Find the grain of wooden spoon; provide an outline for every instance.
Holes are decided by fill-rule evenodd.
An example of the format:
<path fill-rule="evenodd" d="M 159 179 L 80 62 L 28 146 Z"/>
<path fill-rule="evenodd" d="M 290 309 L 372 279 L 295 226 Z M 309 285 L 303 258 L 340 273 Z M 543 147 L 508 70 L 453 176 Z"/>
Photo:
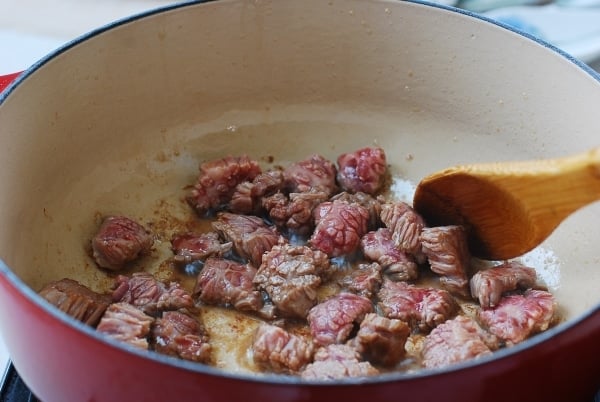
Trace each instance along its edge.
<path fill-rule="evenodd" d="M 554 159 L 465 165 L 453 167 L 428 176 L 418 184 L 414 197 L 413 206 L 431 226 L 455 224 L 465 225 L 469 234 L 469 247 L 473 255 L 482 259 L 503 260 L 519 256 L 533 249 L 547 238 L 565 218 L 580 208 L 600 199 L 600 147 L 577 155 Z"/>

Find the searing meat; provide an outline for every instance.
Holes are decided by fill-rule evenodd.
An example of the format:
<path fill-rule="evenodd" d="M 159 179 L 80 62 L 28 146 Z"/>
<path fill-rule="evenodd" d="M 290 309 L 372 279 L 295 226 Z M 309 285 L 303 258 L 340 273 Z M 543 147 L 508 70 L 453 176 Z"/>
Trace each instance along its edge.
<path fill-rule="evenodd" d="M 262 172 L 256 161 L 251 160 L 248 156 L 244 155 L 239 157 L 235 157 L 229 156 L 222 159 L 205 162 L 200 165 L 200 172 L 197 181 L 189 195 L 186 198 L 188 202 L 196 211 L 201 216 L 211 212 L 225 208 L 230 201 L 236 189 L 239 184 L 247 181 L 251 181 Z"/>
<path fill-rule="evenodd" d="M 179 311 L 164 312 L 161 318 L 157 318 L 152 328 L 151 333 L 152 344 L 155 351 L 164 354 L 178 357 L 187 360 L 204 363 L 209 363 L 211 360 L 211 353 L 212 349 L 208 341 L 208 337 L 205 333 L 204 329 L 198 320 L 190 315 Z"/>
<path fill-rule="evenodd" d="M 91 326 L 96 326 L 107 308 L 112 301 L 110 295 L 96 293 L 87 287 L 73 280 L 65 278 L 48 284 L 41 289 L 39 293 L 42 297 L 65 313 L 82 322 Z"/>
<path fill-rule="evenodd" d="M 292 334 L 281 328 L 270 324 L 262 323 L 256 330 L 252 346 L 253 356 L 254 361 L 263 367 L 276 372 L 296 373 L 300 371 L 312 360 L 314 352 L 314 346 L 311 341 L 301 336 Z"/>
<path fill-rule="evenodd" d="M 346 275 L 339 279 L 338 282 L 342 288 L 350 292 L 369 298 L 373 297 L 378 292 L 382 282 L 381 267 L 378 263 L 371 263 L 369 264 L 359 264 Z"/>
<path fill-rule="evenodd" d="M 111 270 L 117 270 L 121 269 L 128 263 L 149 252 L 153 245 L 153 238 L 150 232 L 144 227 L 130 218 L 122 216 L 110 216 L 104 219 L 97 233 L 91 241 L 93 257 L 99 267 Z"/>
<path fill-rule="evenodd" d="M 346 202 L 350 204 L 355 203 L 364 207 L 369 212 L 368 230 L 375 230 L 381 226 L 382 224 L 380 216 L 382 204 L 385 200 L 380 196 L 376 198 L 366 193 L 362 192 L 351 193 L 347 192 L 342 192 L 331 197 L 330 201 L 335 201 L 337 200 Z"/>
<path fill-rule="evenodd" d="M 528 289 L 521 295 L 511 295 L 503 297 L 496 307 L 479 311 L 479 318 L 482 323 L 493 334 L 506 341 L 508 345 L 519 343 L 534 333 L 546 330 L 554 317 L 556 307 L 554 298 L 551 293 L 545 291 Z"/>
<path fill-rule="evenodd" d="M 129 277 L 120 275 L 116 278 L 112 296 L 114 301 L 128 303 L 151 315 L 161 311 L 176 310 L 182 308 L 187 308 L 193 306 L 193 300 L 190 294 L 176 282 L 172 282 L 167 285 L 156 280 L 150 273 L 142 272 L 138 272 Z"/>
<path fill-rule="evenodd" d="M 270 218 L 278 228 L 284 229 L 291 233 L 302 235 L 309 235 L 314 226 L 313 213 L 314 208 L 327 200 L 327 194 L 321 191 L 315 190 L 299 193 L 290 193 L 288 197 L 282 193 L 276 193 L 269 197 L 263 198 L 263 206 L 268 213 Z"/>
<path fill-rule="evenodd" d="M 369 194 L 375 194 L 381 189 L 385 181 L 385 177 L 387 172 L 386 157 L 384 150 L 378 147 L 366 147 L 353 152 L 341 154 L 337 159 L 338 166 L 337 181 L 342 189 L 353 193 L 358 192 L 363 192 Z"/>
<path fill-rule="evenodd" d="M 320 155 L 316 154 L 304 160 L 289 165 L 284 171 L 284 175 L 287 189 L 290 193 L 303 192 L 314 190 L 325 193 L 329 197 L 338 191 L 335 181 L 337 171 L 333 163 Z"/>
<path fill-rule="evenodd" d="M 383 203 L 380 217 L 385 226 L 391 231 L 393 241 L 400 250 L 413 255 L 418 263 L 422 263 L 425 259 L 422 254 L 420 236 L 425 224 L 423 218 L 410 206 L 406 203 L 402 202 Z"/>
<path fill-rule="evenodd" d="M 302 379 L 313 380 L 332 380 L 341 379 L 349 377 L 365 377 L 379 374 L 379 371 L 368 362 L 362 361 L 360 355 L 356 349 L 349 345 L 339 344 L 333 344 L 319 348 L 315 354 L 313 363 L 309 364 L 301 373 Z"/>
<path fill-rule="evenodd" d="M 537 277 L 535 269 L 523 265 L 517 262 L 512 261 L 477 272 L 470 280 L 470 286 L 472 297 L 479 300 L 480 305 L 484 308 L 492 308 L 496 306 L 505 292 L 511 291 L 520 288 L 524 289 L 533 287 L 536 283 Z"/>
<path fill-rule="evenodd" d="M 235 213 L 256 215 L 260 213 L 262 209 L 262 198 L 273 194 L 282 189 L 284 185 L 284 178 L 282 170 L 270 170 L 257 176 L 251 181 L 247 181 L 239 184 L 236 188 L 229 203 L 229 210 Z"/>
<path fill-rule="evenodd" d="M 226 212 L 222 212 L 217 215 L 217 220 L 212 223 L 212 227 L 227 241 L 233 243 L 233 249 L 241 258 L 249 260 L 255 267 L 259 267 L 262 262 L 262 258 L 263 254 L 271 249 L 279 240 L 281 236 L 275 227 L 267 225 L 261 218 L 255 216 L 234 214 Z"/>
<path fill-rule="evenodd" d="M 386 317 L 398 319 L 405 321 L 412 327 L 417 327 L 425 333 L 453 316 L 458 310 L 458 304 L 449 292 L 441 289 L 431 288 L 423 288 L 408 284 L 404 282 L 394 282 L 389 280 L 385 280 L 379 294 L 379 306 L 382 312 Z"/>
<path fill-rule="evenodd" d="M 231 305 L 236 309 L 242 311 L 252 311 L 257 312 L 263 307 L 263 301 L 260 292 L 253 287 L 253 282 L 256 272 L 256 268 L 249 264 L 243 264 L 230 260 L 212 257 L 207 259 L 202 270 L 198 275 L 194 291 L 194 295 L 198 296 L 203 303 L 217 305 Z"/>
<path fill-rule="evenodd" d="M 312 246 L 324 252 L 331 257 L 335 257 L 353 253 L 359 247 L 361 238 L 367 231 L 367 225 L 369 217 L 368 211 L 362 206 L 355 203 L 351 204 L 341 201 L 335 201 L 331 202 L 325 202 L 316 207 L 313 213 L 315 219 L 316 227 L 309 241 Z"/>
<path fill-rule="evenodd" d="M 350 293 L 342 292 L 318 304 L 311 309 L 308 314 L 307 319 L 309 323 L 312 336 L 315 343 L 322 346 L 334 343 L 341 343 L 347 340 L 355 326 L 360 323 L 366 314 L 373 311 L 373 306 L 370 299 Z"/>
<path fill-rule="evenodd" d="M 470 262 L 471 257 L 468 249 L 465 229 L 461 226 L 453 226 L 424 228 L 421 233 L 420 239 L 423 252 L 428 259 L 432 271 L 441 276 L 440 281 L 443 287 L 452 293 L 464 297 L 470 296 L 467 272 Z"/>
<path fill-rule="evenodd" d="M 418 278 L 418 266 L 412 256 L 398 248 L 392 238 L 392 234 L 390 230 L 386 228 L 381 228 L 376 231 L 369 232 L 361 238 L 361 248 L 364 254 L 367 258 L 380 264 L 384 272 L 391 279 L 395 281 L 409 281 Z"/>
<path fill-rule="evenodd" d="M 305 318 L 309 311 L 317 302 L 317 290 L 322 282 L 321 276 L 329 270 L 330 264 L 327 255 L 318 250 L 313 250 L 305 246 L 292 246 L 288 244 L 281 244 L 273 247 L 263 258 L 263 262 L 254 278 L 254 283 L 257 288 L 266 292 L 280 314 L 291 317 Z"/>
<path fill-rule="evenodd" d="M 106 334 L 112 338 L 129 344 L 138 348 L 147 349 L 149 345 L 147 340 L 154 318 L 145 314 L 139 309 L 128 303 L 113 303 L 107 309 L 101 319 L 97 327 L 97 331 Z"/>
<path fill-rule="evenodd" d="M 486 332 L 471 318 L 464 316 L 458 316 L 453 319 L 447 321 L 435 327 L 425 339 L 422 352 L 423 356 L 423 363 L 427 368 L 443 367 L 448 365 L 491 354 L 498 346 L 498 341 L 494 336 Z"/>
<path fill-rule="evenodd" d="M 221 243 L 217 232 L 198 233 L 188 232 L 186 233 L 174 236 L 171 242 L 174 255 L 174 261 L 178 263 L 185 264 L 199 260 L 204 260 L 210 256 L 215 256 L 219 257 L 230 251 L 232 247 L 232 243 Z"/>
<path fill-rule="evenodd" d="M 383 317 L 373 313 L 368 313 L 362 321 L 356 337 L 350 340 L 349 344 L 355 348 L 364 358 L 374 364 L 391 367 L 399 363 L 406 353 L 405 348 L 405 344 L 410 332 L 410 328 L 404 321 Z"/>

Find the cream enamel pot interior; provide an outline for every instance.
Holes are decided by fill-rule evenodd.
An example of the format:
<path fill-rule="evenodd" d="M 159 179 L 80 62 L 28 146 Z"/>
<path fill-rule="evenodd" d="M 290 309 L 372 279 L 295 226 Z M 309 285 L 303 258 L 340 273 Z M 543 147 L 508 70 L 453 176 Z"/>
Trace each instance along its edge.
<path fill-rule="evenodd" d="M 68 44 L 23 73 L 0 97 L 0 329 L 16 369 L 35 394 L 45 402 L 138 400 L 287 401 L 366 399 L 370 401 L 407 399 L 456 401 L 533 400 L 590 400 L 600 386 L 600 208 L 596 203 L 575 213 L 540 247 L 523 258 L 535 268 L 558 299 L 565 322 L 521 344 L 486 358 L 438 370 L 328 383 L 304 383 L 294 378 L 223 370 L 137 351 L 105 338 L 46 304 L 36 293 L 47 281 L 71 277 L 97 290 L 105 290 L 112 280 L 91 261 L 85 251 L 100 214 L 122 213 L 149 222 L 190 215 L 181 199 L 185 186 L 195 182 L 199 161 L 245 153 L 264 162 L 272 155 L 276 164 L 296 160 L 317 152 L 334 160 L 340 153 L 375 144 L 385 148 L 395 179 L 393 188 L 399 197 L 410 199 L 411 186 L 431 172 L 460 163 L 552 157 L 579 152 L 598 145 L 600 92 L 600 78 L 586 67 L 548 45 L 474 15 L 431 4 L 376 0 L 228 0 L 180 4 L 114 23 Z M 158 264 L 169 248 L 165 241 L 144 263 Z"/>

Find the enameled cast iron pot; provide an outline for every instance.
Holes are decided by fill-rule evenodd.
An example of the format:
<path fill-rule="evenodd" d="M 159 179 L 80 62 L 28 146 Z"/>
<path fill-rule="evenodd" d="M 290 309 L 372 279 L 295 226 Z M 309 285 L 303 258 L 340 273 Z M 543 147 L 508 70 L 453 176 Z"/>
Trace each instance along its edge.
<path fill-rule="evenodd" d="M 36 293 L 46 282 L 70 276 L 98 291 L 106 288 L 111 280 L 92 263 L 85 251 L 100 214 L 122 213 L 147 222 L 159 219 L 156 209 L 167 209 L 169 217 L 188 214 L 180 200 L 183 188 L 194 181 L 200 161 L 244 153 L 261 160 L 273 155 L 278 163 L 302 159 L 315 152 L 332 159 L 340 153 L 376 143 L 387 151 L 398 195 L 410 199 L 410 187 L 428 173 L 458 163 L 562 156 L 597 146 L 600 130 L 600 77 L 580 63 L 548 45 L 487 20 L 453 9 L 422 3 L 376 0 L 227 0 L 215 2 L 179 4 L 118 22 L 71 42 L 23 73 L 0 96 L 0 329 L 16 369 L 33 392 L 44 401 L 277 401 L 408 400 L 481 401 L 522 400 L 589 401 L 600 387 L 600 205 L 592 205 L 574 214 L 539 248 L 525 257 L 556 295 L 566 322 L 528 341 L 487 358 L 438 370 L 328 383 L 304 383 L 290 377 L 254 376 L 241 371 L 223 370 L 136 351 L 105 338 L 48 305 Z M 147 263 L 160 260 L 161 245 Z"/>

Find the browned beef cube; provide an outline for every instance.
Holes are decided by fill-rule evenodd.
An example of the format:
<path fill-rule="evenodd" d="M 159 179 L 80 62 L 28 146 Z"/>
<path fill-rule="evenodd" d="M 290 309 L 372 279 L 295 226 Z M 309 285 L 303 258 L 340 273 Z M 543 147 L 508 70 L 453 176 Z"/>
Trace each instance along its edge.
<path fill-rule="evenodd" d="M 255 333 L 252 348 L 254 361 L 263 367 L 276 372 L 294 373 L 298 372 L 309 363 L 312 359 L 314 351 L 314 346 L 311 341 L 300 336 L 292 334 L 281 328 L 270 324 L 262 323 L 257 329 Z"/>
<path fill-rule="evenodd" d="M 163 313 L 162 317 L 158 318 L 152 328 L 151 334 L 152 344 L 155 351 L 164 354 L 178 357 L 187 360 L 204 363 L 211 363 L 211 353 L 212 349 L 209 343 L 209 339 L 198 319 L 180 311 L 172 311 Z"/>
<path fill-rule="evenodd" d="M 536 283 L 537 277 L 535 269 L 527 267 L 517 262 L 507 262 L 478 272 L 470 279 L 470 286 L 472 297 L 478 299 L 482 308 L 492 308 L 496 306 L 505 292 L 512 291 L 520 288 L 524 289 L 533 287 Z"/>
<path fill-rule="evenodd" d="M 496 338 L 492 335 L 487 333 L 471 318 L 464 316 L 457 316 L 456 318 L 446 321 L 435 328 L 431 332 L 425 339 L 423 346 L 423 364 L 429 368 L 441 367 L 479 357 L 488 355 L 498 347 Z"/>
<path fill-rule="evenodd" d="M 369 232 L 361 238 L 361 246 L 363 253 L 367 258 L 380 264 L 385 274 L 391 279 L 395 281 L 407 281 L 416 279 L 418 276 L 418 266 L 412 256 L 398 248 L 392 238 L 392 234 L 390 230 L 386 228 L 381 228 L 376 231 Z"/>
<path fill-rule="evenodd" d="M 318 304 L 311 309 L 307 317 L 314 342 L 319 345 L 323 346 L 335 343 L 343 343 L 348 339 L 355 326 L 361 322 L 365 315 L 373 311 L 373 306 L 371 301 L 367 298 L 355 294 L 342 292 Z"/>
<path fill-rule="evenodd" d="M 556 303 L 552 294 L 546 291 L 528 289 L 522 295 L 516 294 L 503 297 L 496 307 L 479 311 L 479 318 L 483 325 L 487 327 L 490 332 L 502 339 L 509 345 L 518 343 L 524 340 L 533 334 L 546 330 L 550 325 L 554 317 L 554 313 L 556 308 Z"/>
<path fill-rule="evenodd" d="M 350 254 L 357 250 L 360 244 L 360 239 L 367 231 L 367 226 L 369 218 L 369 212 L 362 206 L 355 203 L 350 204 L 346 202 L 337 200 L 332 202 L 324 202 L 314 209 L 313 214 L 316 225 L 315 229 L 309 241 L 312 246 L 324 252 L 331 257 L 335 257 Z"/>
<path fill-rule="evenodd" d="M 383 317 L 373 313 L 368 313 L 362 321 L 356 337 L 348 342 L 367 360 L 374 364 L 390 367 L 394 366 L 400 362 L 406 353 L 405 348 L 405 344 L 410 332 L 408 324 L 400 320 Z"/>
<path fill-rule="evenodd" d="M 193 307 L 193 300 L 191 296 L 179 283 L 171 282 L 168 286 L 163 283 L 156 280 L 150 273 L 142 272 L 137 272 L 130 277 L 119 275 L 116 279 L 115 288 L 113 291 L 113 300 L 132 304 L 148 314 L 155 314 L 161 311 L 176 310 L 182 308 Z"/>
<path fill-rule="evenodd" d="M 387 171 L 386 156 L 384 150 L 379 147 L 366 147 L 353 152 L 341 154 L 337 159 L 338 167 L 337 179 L 338 183 L 343 190 L 354 193 L 359 192 L 363 192 L 369 194 L 375 194 L 381 189 L 385 181 Z"/>
<path fill-rule="evenodd" d="M 253 280 L 258 270 L 249 264 L 243 264 L 230 260 L 212 257 L 207 259 L 201 272 L 199 273 L 194 290 L 194 294 L 198 296 L 201 301 L 207 304 L 222 305 L 231 305 L 236 309 L 242 311 L 252 311 L 257 312 L 262 308 L 263 302 L 260 292 L 253 287 Z"/>
<path fill-rule="evenodd" d="M 288 197 L 282 193 L 277 193 L 269 197 L 263 199 L 263 206 L 268 213 L 270 218 L 278 228 L 286 229 L 290 233 L 302 235 L 308 235 L 314 227 L 313 210 L 323 202 L 327 200 L 327 194 L 321 191 L 315 190 L 299 193 L 290 193 Z"/>
<path fill-rule="evenodd" d="M 113 303 L 106 310 L 97 327 L 97 331 L 105 334 L 117 340 L 125 342 L 135 347 L 147 349 L 149 345 L 147 340 L 154 318 L 143 313 L 142 311 L 128 303 Z"/>
<path fill-rule="evenodd" d="M 349 345 L 341 344 L 333 344 L 319 348 L 315 354 L 313 363 L 309 364 L 301 373 L 301 378 L 309 380 L 334 380 L 343 379 L 349 377 L 366 377 L 379 374 L 379 371 L 368 362 L 360 360 L 360 355 L 356 349 Z"/>
<path fill-rule="evenodd" d="M 263 254 L 271 249 L 280 240 L 281 236 L 275 227 L 269 226 L 260 218 L 255 216 L 239 215 L 226 212 L 218 213 L 216 221 L 212 223 L 213 228 L 227 241 L 233 243 L 233 249 L 241 258 L 246 259 L 256 267 L 261 266 Z"/>
<path fill-rule="evenodd" d="M 91 326 L 96 326 L 107 308 L 111 301 L 110 295 L 96 293 L 90 289 L 74 280 L 68 279 L 61 279 L 61 280 L 49 283 L 40 290 L 39 294 L 49 302 L 64 312 L 78 320 L 83 322 Z"/>
<path fill-rule="evenodd" d="M 380 216 L 384 198 L 380 196 L 376 198 L 366 193 L 362 192 L 350 193 L 345 191 L 335 195 L 329 200 L 333 201 L 337 200 L 349 203 L 356 203 L 363 206 L 369 212 L 368 230 L 377 230 L 382 224 Z"/>
<path fill-rule="evenodd" d="M 393 202 L 383 204 L 380 217 L 385 226 L 391 231 L 393 241 L 400 250 L 413 255 L 418 263 L 423 263 L 425 259 L 422 253 L 420 236 L 425 224 L 423 218 L 410 206 L 404 202 Z"/>
<path fill-rule="evenodd" d="M 273 194 L 284 188 L 284 178 L 282 170 L 271 170 L 257 175 L 252 181 L 248 181 L 241 183 L 237 186 L 229 204 L 229 210 L 235 213 L 244 214 L 259 214 L 262 210 L 262 198 Z"/>
<path fill-rule="evenodd" d="M 464 297 L 470 297 L 469 286 L 469 282 L 467 274 L 471 257 L 467 246 L 466 233 L 465 229 L 461 226 L 447 226 L 424 228 L 421 234 L 422 249 L 429 261 L 431 270 L 441 276 L 440 281 L 443 287 L 452 293 Z"/>
<path fill-rule="evenodd" d="M 193 189 L 187 197 L 187 201 L 197 212 L 201 216 L 214 211 L 222 209 L 229 203 L 238 185 L 244 182 L 253 180 L 261 171 L 260 167 L 256 161 L 252 160 L 246 155 L 236 157 L 228 156 L 221 159 L 205 162 L 200 165 L 200 172 L 196 183 Z"/>
<path fill-rule="evenodd" d="M 99 267 L 111 270 L 118 270 L 123 268 L 127 263 L 132 261 L 149 252 L 153 245 L 153 238 L 151 234 L 148 230 L 138 223 L 129 218 L 122 216 L 110 216 L 104 219 L 98 231 L 91 241 L 93 256 Z"/>
<path fill-rule="evenodd" d="M 375 295 L 378 291 L 382 282 L 381 267 L 378 263 L 372 263 L 368 264 L 359 264 L 346 275 L 339 279 L 339 284 L 347 291 L 369 298 Z"/>
<path fill-rule="evenodd" d="M 175 254 L 174 261 L 183 264 L 187 264 L 194 261 L 203 260 L 210 256 L 221 256 L 230 251 L 232 247 L 232 243 L 220 243 L 219 236 L 216 232 L 198 233 L 188 232 L 183 234 L 178 234 L 171 239 L 172 249 Z"/>
<path fill-rule="evenodd" d="M 254 278 L 254 282 L 258 289 L 264 290 L 269 296 L 279 313 L 285 316 L 305 318 L 308 312 L 317 302 L 317 289 L 322 282 L 321 275 L 329 270 L 330 262 L 326 254 L 318 250 L 313 250 L 305 246 L 292 246 L 288 244 L 275 245 L 263 258 L 263 262 Z"/>
<path fill-rule="evenodd" d="M 385 280 L 379 294 L 379 306 L 383 314 L 389 318 L 395 318 L 405 321 L 414 328 L 418 328 L 422 331 L 427 332 L 453 316 L 458 311 L 458 305 L 456 301 L 449 292 L 441 289 L 431 288 L 423 288 L 408 284 L 404 282 L 393 282 L 389 280 Z"/>
<path fill-rule="evenodd" d="M 292 164 L 284 169 L 284 174 L 287 190 L 291 193 L 299 193 L 314 190 L 326 193 L 328 198 L 338 191 L 335 181 L 337 171 L 333 163 L 320 155 L 315 154 L 304 160 Z"/>

